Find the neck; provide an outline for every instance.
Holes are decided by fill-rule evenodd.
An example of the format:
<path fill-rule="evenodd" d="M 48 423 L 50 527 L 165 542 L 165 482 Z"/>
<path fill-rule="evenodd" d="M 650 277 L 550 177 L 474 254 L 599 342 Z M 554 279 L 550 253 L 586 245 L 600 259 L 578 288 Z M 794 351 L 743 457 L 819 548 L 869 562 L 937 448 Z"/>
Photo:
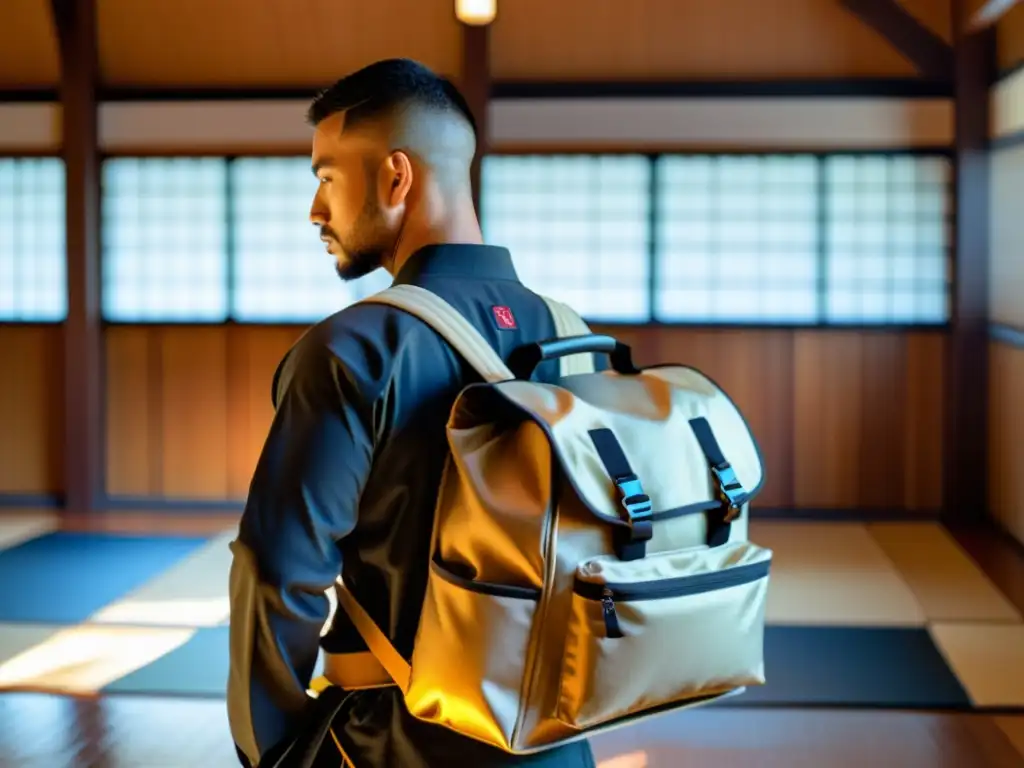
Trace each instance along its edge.
<path fill-rule="evenodd" d="M 392 276 L 396 276 L 408 260 L 420 249 L 432 245 L 455 244 L 483 244 L 483 237 L 471 194 L 467 190 L 444 201 L 438 198 L 423 206 L 418 216 L 411 213 L 399 236 L 392 258 L 385 266 Z"/>

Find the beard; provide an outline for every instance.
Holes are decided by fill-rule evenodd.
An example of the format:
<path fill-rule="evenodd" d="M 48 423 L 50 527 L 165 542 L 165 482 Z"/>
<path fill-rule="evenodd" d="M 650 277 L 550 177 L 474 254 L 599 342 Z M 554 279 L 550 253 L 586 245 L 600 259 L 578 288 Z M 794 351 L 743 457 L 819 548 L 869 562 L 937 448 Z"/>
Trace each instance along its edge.
<path fill-rule="evenodd" d="M 329 236 L 334 240 L 339 250 L 336 263 L 336 272 L 343 281 L 352 281 L 368 275 L 383 266 L 384 260 L 393 250 L 392 239 L 382 213 L 372 195 L 367 197 L 363 208 L 346 237 L 342 238 L 328 226 L 321 227 L 321 236 Z"/>
<path fill-rule="evenodd" d="M 344 247 L 344 255 L 338 259 L 335 266 L 336 272 L 340 279 L 347 282 L 356 280 L 370 274 L 383 265 L 384 252 L 376 249 L 368 249 L 352 250 Z"/>

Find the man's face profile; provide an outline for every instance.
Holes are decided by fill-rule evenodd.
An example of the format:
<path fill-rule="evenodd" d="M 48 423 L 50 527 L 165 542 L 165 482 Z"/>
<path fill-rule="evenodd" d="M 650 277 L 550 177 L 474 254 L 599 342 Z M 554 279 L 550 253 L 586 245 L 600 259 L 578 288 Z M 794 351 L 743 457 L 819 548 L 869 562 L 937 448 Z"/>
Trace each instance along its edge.
<path fill-rule="evenodd" d="M 343 132 L 344 113 L 337 113 L 319 122 L 314 133 L 311 163 L 318 185 L 310 211 L 310 221 L 318 227 L 327 251 L 335 257 L 337 274 L 344 280 L 353 280 L 375 271 L 394 248 L 395 236 L 388 224 L 379 193 L 377 170 L 381 167 L 374 160 L 372 143 L 359 134 L 347 135 Z"/>

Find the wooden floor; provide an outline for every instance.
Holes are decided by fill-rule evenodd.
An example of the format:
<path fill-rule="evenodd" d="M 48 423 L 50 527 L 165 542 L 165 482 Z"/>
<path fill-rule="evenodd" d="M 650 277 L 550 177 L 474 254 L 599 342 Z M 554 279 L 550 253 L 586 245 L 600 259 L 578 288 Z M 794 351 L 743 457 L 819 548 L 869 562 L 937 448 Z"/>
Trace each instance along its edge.
<path fill-rule="evenodd" d="M 1024 767 L 1024 714 L 999 716 L 990 712 L 958 713 L 899 711 L 878 709 L 722 708 L 681 712 L 595 738 L 593 745 L 600 768 L 845 768 L 945 768 Z M 0 768 L 212 768 L 237 766 L 223 699 L 160 698 L 138 695 L 72 696 L 10 692 L 0 694 Z M 1013 605 L 1024 612 L 1024 558 L 1018 545 L 989 531 L 953 530 L 954 539 Z M 233 527 L 238 516 L 117 515 L 91 519 L 63 518 L 58 526 L 62 529 L 178 533 L 211 533 Z M 927 604 L 935 590 L 926 584 L 918 594 Z M 898 529 L 886 534 L 899 543 Z M 914 563 L 908 563 L 908 578 L 914 576 Z"/>
<path fill-rule="evenodd" d="M 660 719 L 596 739 L 594 747 L 600 768 L 1019 768 L 1024 765 L 1024 716 L 1002 718 L 980 715 L 842 710 L 705 710 Z M 80 699 L 27 693 L 0 695 L 0 766 L 7 768 L 226 768 L 237 764 L 229 737 L 224 702 L 123 697 Z"/>

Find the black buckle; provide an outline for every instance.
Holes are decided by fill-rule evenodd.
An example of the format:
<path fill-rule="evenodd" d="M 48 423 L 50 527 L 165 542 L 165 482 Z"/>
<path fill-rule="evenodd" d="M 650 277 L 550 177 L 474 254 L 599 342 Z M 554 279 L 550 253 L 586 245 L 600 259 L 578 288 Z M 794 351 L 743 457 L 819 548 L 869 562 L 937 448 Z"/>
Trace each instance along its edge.
<path fill-rule="evenodd" d="M 723 521 L 728 524 L 740 516 L 740 508 L 745 500 L 746 494 L 733 469 L 728 462 L 724 462 L 720 465 L 712 466 L 711 470 L 716 479 L 720 496 L 727 507 Z"/>
<path fill-rule="evenodd" d="M 653 533 L 652 519 L 653 509 L 649 496 L 644 493 L 642 486 L 635 474 L 616 477 L 614 481 L 619 493 L 620 503 L 626 512 L 630 530 L 629 541 L 634 542 L 651 540 Z"/>

